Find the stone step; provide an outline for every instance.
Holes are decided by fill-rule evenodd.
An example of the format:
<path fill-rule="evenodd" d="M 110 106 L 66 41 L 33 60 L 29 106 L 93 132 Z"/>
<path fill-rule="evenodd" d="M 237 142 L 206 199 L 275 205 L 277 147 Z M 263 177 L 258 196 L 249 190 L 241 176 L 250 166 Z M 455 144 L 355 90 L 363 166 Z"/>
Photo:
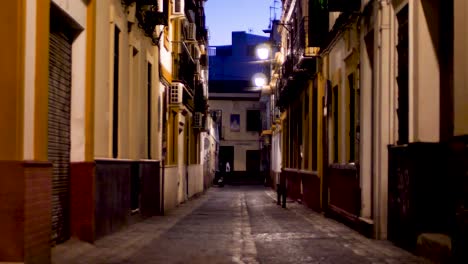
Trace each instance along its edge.
<path fill-rule="evenodd" d="M 452 244 L 451 239 L 448 235 L 436 233 L 423 233 L 418 236 L 417 240 L 416 253 L 417 254 L 435 263 L 442 263 L 440 264 L 450 263 L 451 259 Z"/>

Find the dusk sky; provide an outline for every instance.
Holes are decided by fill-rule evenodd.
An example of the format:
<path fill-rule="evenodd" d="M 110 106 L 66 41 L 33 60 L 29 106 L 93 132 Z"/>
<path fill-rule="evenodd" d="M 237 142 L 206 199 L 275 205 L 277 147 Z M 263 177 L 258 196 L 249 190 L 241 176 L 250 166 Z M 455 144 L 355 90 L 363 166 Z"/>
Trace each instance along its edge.
<path fill-rule="evenodd" d="M 252 29 L 252 34 L 267 36 L 261 30 L 268 29 L 270 18 L 270 6 L 273 6 L 274 0 L 208 0 L 205 5 L 205 9 L 206 21 L 210 36 L 209 43 L 210 46 L 226 45 L 231 45 L 231 31 L 244 31 L 249 32 L 249 29 Z M 278 20 L 281 13 L 279 8 L 276 12 Z M 280 8 L 282 1 L 278 1 L 277 7 Z"/>

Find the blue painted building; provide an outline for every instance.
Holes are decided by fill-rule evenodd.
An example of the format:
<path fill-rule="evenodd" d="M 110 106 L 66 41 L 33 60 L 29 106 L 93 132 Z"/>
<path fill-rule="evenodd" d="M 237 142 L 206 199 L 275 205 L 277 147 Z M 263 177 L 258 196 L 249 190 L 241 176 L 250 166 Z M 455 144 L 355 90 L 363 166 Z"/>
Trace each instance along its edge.
<path fill-rule="evenodd" d="M 209 80 L 250 80 L 253 74 L 253 73 L 262 71 L 262 64 L 255 63 L 256 59 L 255 48 L 258 44 L 264 43 L 268 41 L 268 37 L 266 37 L 250 34 L 243 32 L 232 32 L 232 45 L 224 46 L 210 46 L 210 63 Z"/>
<path fill-rule="evenodd" d="M 254 88 L 252 78 L 254 74 L 265 71 L 265 65 L 259 62 L 254 51 L 259 44 L 268 42 L 268 37 L 249 34 L 245 32 L 232 32 L 232 45 L 224 46 L 213 46 L 209 48 L 209 102 L 210 110 L 215 114 L 220 133 L 219 166 L 219 171 L 224 171 L 228 162 L 231 170 L 227 178 L 227 182 L 251 181 L 260 182 L 264 180 L 260 174 L 261 162 L 260 148 L 261 114 L 264 108 L 260 102 L 260 91 Z"/>

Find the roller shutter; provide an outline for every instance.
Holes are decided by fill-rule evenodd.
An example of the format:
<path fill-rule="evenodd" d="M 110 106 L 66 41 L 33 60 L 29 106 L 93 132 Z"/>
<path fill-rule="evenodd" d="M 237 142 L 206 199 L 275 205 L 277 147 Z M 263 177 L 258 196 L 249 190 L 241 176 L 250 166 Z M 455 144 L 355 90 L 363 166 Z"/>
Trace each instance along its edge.
<path fill-rule="evenodd" d="M 49 96 L 48 100 L 49 104 L 48 109 L 48 158 L 53 164 L 52 189 L 52 242 L 59 243 L 69 239 L 69 175 L 70 153 L 70 136 L 71 92 L 71 41 L 63 32 L 51 32 L 49 42 Z"/>

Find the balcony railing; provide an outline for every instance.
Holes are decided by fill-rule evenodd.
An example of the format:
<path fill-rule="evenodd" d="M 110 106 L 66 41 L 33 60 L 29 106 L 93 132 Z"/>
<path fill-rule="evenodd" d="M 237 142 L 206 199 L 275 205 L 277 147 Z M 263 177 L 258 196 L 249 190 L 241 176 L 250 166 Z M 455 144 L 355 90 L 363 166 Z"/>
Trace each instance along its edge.
<path fill-rule="evenodd" d="M 331 12 L 355 12 L 360 10 L 361 4 L 361 0 L 328 0 L 328 11 Z"/>
<path fill-rule="evenodd" d="M 294 56 L 290 55 L 289 54 L 286 58 L 286 59 L 283 64 L 282 71 L 282 73 L 283 79 L 287 79 L 293 75 L 294 63 Z"/>
<path fill-rule="evenodd" d="M 181 52 L 174 55 L 173 72 L 173 77 L 174 81 L 178 81 L 184 84 L 188 91 L 193 95 L 195 88 L 195 79 L 196 65 L 194 61 L 184 43 L 176 42 L 174 44 L 175 50 Z"/>

